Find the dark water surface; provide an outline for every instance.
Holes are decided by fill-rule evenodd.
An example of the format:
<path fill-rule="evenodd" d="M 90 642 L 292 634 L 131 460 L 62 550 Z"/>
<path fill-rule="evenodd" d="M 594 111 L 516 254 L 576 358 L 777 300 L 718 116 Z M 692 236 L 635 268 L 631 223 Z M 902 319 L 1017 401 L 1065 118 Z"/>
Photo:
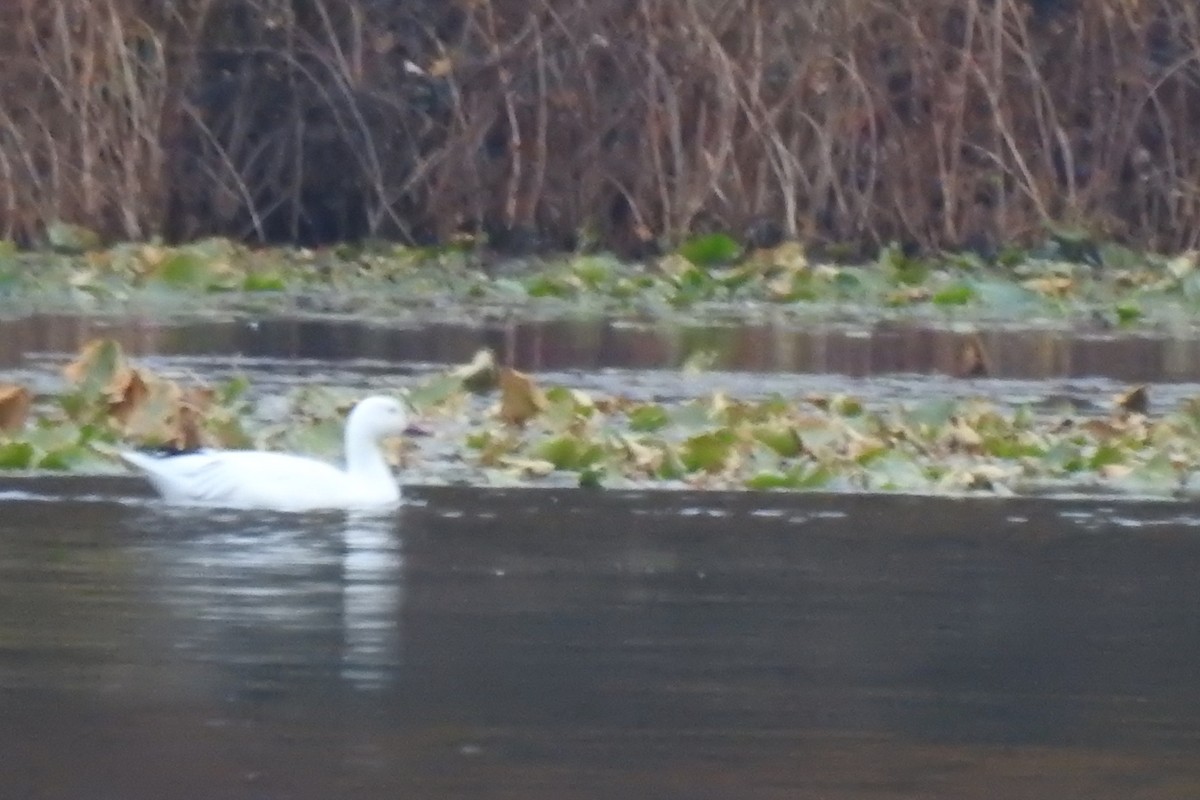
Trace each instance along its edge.
<path fill-rule="evenodd" d="M 143 498 L 112 499 L 127 482 L 48 484 L 0 494 L 0 797 L 115 800 L 178 798 L 554 798 L 1190 798 L 1200 795 L 1200 515 L 1189 505 L 866 497 L 652 494 L 424 489 L 394 518 L 171 511 Z M 97 495 L 90 499 L 55 495 L 68 484 Z"/>
<path fill-rule="evenodd" d="M 953 324 L 923 320 L 804 324 L 788 319 L 733 322 L 642 321 L 604 318 L 553 320 L 489 319 L 462 309 L 407 318 L 364 320 L 349 318 L 153 318 L 36 314 L 0 321 L 0 369 L 19 367 L 31 353 L 75 353 L 83 343 L 97 336 L 111 336 L 136 355 L 240 357 L 250 367 L 258 359 L 368 360 L 383 364 L 418 363 L 441 364 L 466 362 L 481 347 L 491 347 L 501 362 L 523 370 L 676 369 L 698 353 L 710 354 L 713 369 L 746 372 L 836 373 L 853 377 L 903 373 L 959 376 L 970 372 L 964 352 L 973 346 L 981 349 L 987 374 L 994 378 L 1043 379 L 1098 377 L 1129 382 L 1200 382 L 1200 337 L 1192 327 L 1136 331 L 1066 328 L 1061 324 Z"/>

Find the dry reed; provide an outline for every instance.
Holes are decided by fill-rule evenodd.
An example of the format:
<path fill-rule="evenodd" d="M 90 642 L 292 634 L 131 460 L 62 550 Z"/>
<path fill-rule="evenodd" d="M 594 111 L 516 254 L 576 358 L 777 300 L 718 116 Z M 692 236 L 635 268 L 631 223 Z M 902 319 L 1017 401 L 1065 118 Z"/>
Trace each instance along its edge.
<path fill-rule="evenodd" d="M 1160 251 L 1196 247 L 1200 242 L 1200 11 L 1192 0 L 543 0 L 12 0 L 0 13 L 0 235 L 36 242 L 53 219 L 81 223 L 115 237 L 228 235 L 253 240 L 310 242 L 376 236 L 427 242 L 484 230 L 496 243 L 549 248 L 594 244 L 630 252 L 711 229 L 870 248 L 893 239 L 927 248 L 988 247 L 1036 240 L 1058 225 Z"/>

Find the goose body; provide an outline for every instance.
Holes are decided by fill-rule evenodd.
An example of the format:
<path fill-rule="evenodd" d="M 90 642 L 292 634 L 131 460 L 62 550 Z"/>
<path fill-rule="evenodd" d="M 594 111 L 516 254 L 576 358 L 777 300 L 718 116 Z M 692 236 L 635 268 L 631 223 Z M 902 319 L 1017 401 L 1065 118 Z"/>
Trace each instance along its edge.
<path fill-rule="evenodd" d="M 311 458 L 281 453 L 241 450 L 207 450 L 162 456 L 128 451 L 120 453 L 121 459 L 144 474 L 165 501 L 176 504 L 287 511 L 304 511 L 324 509 L 388 509 L 400 504 L 400 488 L 386 460 L 381 445 L 383 439 L 405 433 L 408 424 L 404 406 L 392 397 L 374 396 L 359 402 L 348 416 L 345 431 L 345 468 Z"/>

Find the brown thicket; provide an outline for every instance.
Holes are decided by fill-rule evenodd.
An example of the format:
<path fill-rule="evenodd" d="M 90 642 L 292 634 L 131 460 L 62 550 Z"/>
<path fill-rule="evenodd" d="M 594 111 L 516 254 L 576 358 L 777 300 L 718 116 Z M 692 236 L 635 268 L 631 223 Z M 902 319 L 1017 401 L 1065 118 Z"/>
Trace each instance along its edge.
<path fill-rule="evenodd" d="M 52 219 L 81 223 L 115 237 L 228 235 L 254 240 L 317 241 L 378 236 L 425 242 L 483 230 L 499 245 L 557 247 L 587 242 L 627 250 L 705 229 L 870 246 L 892 240 L 932 247 L 985 246 L 1040 238 L 1049 227 L 1066 226 L 1153 249 L 1172 250 L 1200 244 L 1200 5 L 1193 0 L 8 0 L 0 9 L 0 235 L 36 242 Z"/>

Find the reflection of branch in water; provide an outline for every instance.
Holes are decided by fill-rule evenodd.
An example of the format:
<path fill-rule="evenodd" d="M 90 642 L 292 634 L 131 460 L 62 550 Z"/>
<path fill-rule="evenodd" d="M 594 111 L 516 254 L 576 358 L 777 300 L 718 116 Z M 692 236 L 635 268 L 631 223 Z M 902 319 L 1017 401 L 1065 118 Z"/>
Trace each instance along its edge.
<path fill-rule="evenodd" d="M 343 577 L 343 621 L 344 641 L 341 676 L 359 688 L 370 689 L 383 687 L 400 664 L 401 654 L 400 608 L 402 603 L 402 580 L 403 558 L 393 516 L 365 516 L 351 513 L 347 520 L 344 534 Z"/>

